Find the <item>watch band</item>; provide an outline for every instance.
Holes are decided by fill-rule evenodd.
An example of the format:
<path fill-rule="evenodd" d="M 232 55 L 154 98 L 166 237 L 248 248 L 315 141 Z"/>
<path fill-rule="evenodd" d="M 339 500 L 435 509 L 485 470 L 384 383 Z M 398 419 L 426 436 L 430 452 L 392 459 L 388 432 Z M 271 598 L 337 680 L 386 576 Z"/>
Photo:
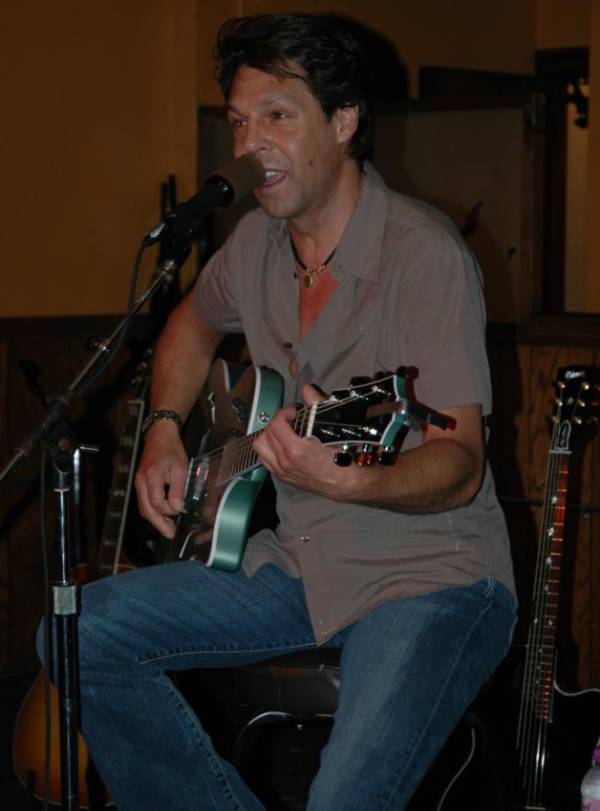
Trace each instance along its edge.
<path fill-rule="evenodd" d="M 142 424 L 142 431 L 144 434 L 152 424 L 158 421 L 170 420 L 176 422 L 180 427 L 182 424 L 182 420 L 178 413 L 172 410 L 162 409 L 160 410 L 155 410 L 150 412 Z"/>

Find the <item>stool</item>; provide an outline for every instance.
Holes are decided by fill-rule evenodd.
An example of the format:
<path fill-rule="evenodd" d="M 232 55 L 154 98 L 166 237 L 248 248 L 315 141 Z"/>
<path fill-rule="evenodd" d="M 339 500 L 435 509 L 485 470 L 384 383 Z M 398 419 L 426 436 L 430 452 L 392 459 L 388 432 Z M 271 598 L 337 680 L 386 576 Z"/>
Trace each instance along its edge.
<path fill-rule="evenodd" d="M 337 702 L 340 679 L 340 650 L 331 648 L 319 648 L 290 654 L 233 669 L 214 671 L 218 679 L 226 677 L 231 695 L 247 710 L 243 721 L 237 728 L 230 754 L 231 760 L 270 811 L 299 811 L 305 807 L 308 788 L 318 769 L 320 753 L 329 735 Z M 446 743 L 408 807 L 409 811 L 509 811 L 511 806 L 505 754 L 498 744 L 496 732 L 478 706 L 479 699 L 471 706 Z M 280 761 L 277 779 L 266 773 L 264 764 L 257 765 L 268 749 Z M 286 764 L 281 741 L 291 750 Z"/>

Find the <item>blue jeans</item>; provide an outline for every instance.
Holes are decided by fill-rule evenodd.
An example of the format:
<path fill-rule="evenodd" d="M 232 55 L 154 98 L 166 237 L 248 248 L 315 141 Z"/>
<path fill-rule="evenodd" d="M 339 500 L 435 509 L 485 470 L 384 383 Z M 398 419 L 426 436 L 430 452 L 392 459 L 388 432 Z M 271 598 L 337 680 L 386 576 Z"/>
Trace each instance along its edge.
<path fill-rule="evenodd" d="M 264 808 L 232 765 L 217 755 L 208 735 L 165 671 L 241 665 L 289 652 L 316 647 L 305 603 L 302 581 L 289 577 L 274 565 L 263 566 L 253 577 L 217 572 L 192 561 L 141 569 L 97 581 L 83 588 L 80 624 L 80 659 L 82 730 L 100 774 L 109 787 L 119 811 L 203 811 Z M 447 589 L 410 599 L 387 602 L 336 635 L 328 644 L 342 648 L 340 697 L 332 734 L 322 754 L 321 767 L 311 787 L 308 808 L 312 811 L 354 811 L 403 809 L 454 726 L 507 651 L 515 619 L 515 600 L 508 590 L 495 580 L 484 579 L 468 587 Z"/>

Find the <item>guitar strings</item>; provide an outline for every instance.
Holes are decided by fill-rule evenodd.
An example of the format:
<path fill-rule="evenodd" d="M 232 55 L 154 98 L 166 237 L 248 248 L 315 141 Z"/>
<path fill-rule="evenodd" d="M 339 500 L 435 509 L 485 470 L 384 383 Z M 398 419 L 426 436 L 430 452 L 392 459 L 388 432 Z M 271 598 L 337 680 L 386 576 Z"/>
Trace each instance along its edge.
<path fill-rule="evenodd" d="M 235 439 L 223 446 L 204 454 L 201 458 L 210 468 L 214 463 L 218 463 L 217 484 L 223 484 L 241 472 L 260 464 L 252 446 L 252 442 L 263 430 L 257 431 Z M 366 397 L 371 391 L 361 394 L 357 390 L 368 386 L 370 391 L 373 384 L 371 382 L 362 384 L 353 389 L 353 395 L 339 400 L 331 401 L 327 400 L 317 404 L 316 412 L 319 416 L 327 412 Z M 295 432 L 306 423 L 314 406 L 303 406 L 298 411 L 292 424 Z M 386 377 L 379 379 L 378 384 L 393 379 L 394 375 L 390 374 Z M 195 458 L 190 463 L 195 464 Z M 339 427 L 340 423 L 334 423 Z"/>
<path fill-rule="evenodd" d="M 544 562 L 547 556 L 547 531 L 550 501 L 556 477 L 556 456 L 551 451 L 548 461 L 547 487 L 545 493 L 545 499 L 534 586 L 534 598 L 532 606 L 533 615 L 527 647 L 520 722 L 519 739 L 521 754 L 521 763 L 525 794 L 528 803 L 534 801 L 539 781 L 540 748 L 542 733 L 542 721 L 537 703 L 536 689 L 538 686 L 540 675 L 535 666 L 540 644 L 541 636 L 539 620 L 543 615 L 543 598 Z M 557 434 L 558 420 L 554 426 L 552 441 L 554 447 Z"/>
<path fill-rule="evenodd" d="M 527 645 L 524 678 L 522 692 L 521 714 L 519 721 L 518 744 L 521 750 L 521 764 L 523 777 L 526 781 L 531 773 L 531 769 L 526 768 L 527 764 L 526 760 L 533 751 L 530 745 L 533 738 L 536 716 L 535 709 L 532 705 L 536 675 L 534 671 L 534 659 L 533 652 L 538 643 L 538 634 L 537 617 L 535 613 L 539 608 L 538 604 L 541 596 L 540 588 L 542 565 L 544 550 L 544 535 L 543 530 L 546 523 L 545 517 L 542 522 L 542 526 L 538 550 L 538 564 L 536 568 L 534 588 L 534 598 L 532 608 L 534 615 L 531 620 L 530 631 Z M 548 469 L 547 480 L 549 485 L 551 477 L 553 457 L 551 454 L 548 459 Z M 529 790 L 530 786 L 524 785 L 526 792 L 526 799 L 530 801 Z M 545 495 L 547 500 L 550 489 L 548 485 Z M 544 506 L 544 515 L 546 514 L 547 502 Z M 556 423 L 552 432 L 556 433 Z M 535 762 L 532 768 L 535 774 Z"/>
<path fill-rule="evenodd" d="M 544 623 L 540 620 L 547 615 L 551 599 L 558 599 L 559 583 L 551 578 L 562 553 L 564 514 L 566 499 L 567 453 L 556 450 L 560 421 L 560 404 L 557 417 L 554 424 L 549 459 L 540 539 L 539 543 L 532 606 L 533 615 L 528 640 L 518 725 L 517 741 L 527 803 L 540 803 L 541 799 L 549 719 L 551 712 L 554 677 L 556 622 Z M 553 661 L 547 662 L 548 648 L 552 651 Z M 549 521 L 553 514 L 557 515 L 553 524 Z M 536 659 L 541 663 L 539 669 L 535 666 Z M 558 546 L 558 552 L 552 549 Z"/>

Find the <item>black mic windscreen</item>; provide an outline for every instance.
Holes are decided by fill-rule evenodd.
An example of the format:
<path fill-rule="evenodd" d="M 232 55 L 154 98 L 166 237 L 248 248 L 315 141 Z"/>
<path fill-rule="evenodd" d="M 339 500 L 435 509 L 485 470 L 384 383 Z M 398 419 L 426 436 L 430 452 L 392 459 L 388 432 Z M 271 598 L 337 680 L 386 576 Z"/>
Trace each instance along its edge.
<path fill-rule="evenodd" d="M 257 157 L 247 154 L 231 160 L 224 164 L 208 178 L 207 183 L 218 182 L 222 179 L 230 188 L 233 195 L 227 204 L 237 201 L 248 194 L 254 189 L 265 182 L 266 176 L 264 168 Z"/>

